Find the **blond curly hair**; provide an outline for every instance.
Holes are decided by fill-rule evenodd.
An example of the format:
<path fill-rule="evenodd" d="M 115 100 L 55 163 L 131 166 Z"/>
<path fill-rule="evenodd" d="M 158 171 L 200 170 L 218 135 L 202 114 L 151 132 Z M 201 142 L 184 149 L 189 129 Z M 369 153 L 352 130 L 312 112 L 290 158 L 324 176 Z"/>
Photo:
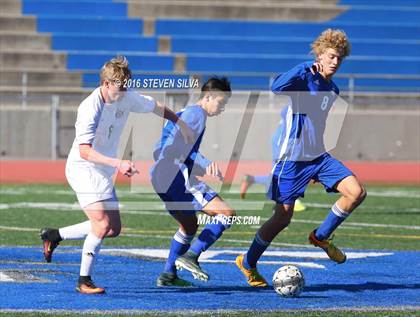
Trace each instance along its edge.
<path fill-rule="evenodd" d="M 121 84 L 127 80 L 131 78 L 131 72 L 129 68 L 129 63 L 125 56 L 118 56 L 112 59 L 104 64 L 101 70 L 100 75 L 100 85 L 106 80 L 114 83 L 118 82 Z"/>
<path fill-rule="evenodd" d="M 339 52 L 342 58 L 344 58 L 350 55 L 351 45 L 346 34 L 343 30 L 337 29 L 332 29 L 330 28 L 323 31 L 318 37 L 311 45 L 311 52 L 316 56 L 320 55 L 330 48 L 334 49 Z"/>

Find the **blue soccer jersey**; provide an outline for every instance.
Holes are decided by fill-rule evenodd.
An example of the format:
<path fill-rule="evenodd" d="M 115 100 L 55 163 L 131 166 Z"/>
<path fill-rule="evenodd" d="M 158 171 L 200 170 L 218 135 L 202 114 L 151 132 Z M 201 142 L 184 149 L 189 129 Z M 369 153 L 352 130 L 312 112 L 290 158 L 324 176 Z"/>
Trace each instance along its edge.
<path fill-rule="evenodd" d="M 280 114 L 281 119 L 273 135 L 272 136 L 271 142 L 272 152 L 272 159 L 274 164 L 279 158 L 282 142 L 285 133 L 284 132 L 286 128 L 286 125 L 284 121 L 285 114 L 282 113 L 284 112 L 288 113 L 287 112 L 288 107 L 284 107 Z"/>
<path fill-rule="evenodd" d="M 275 135 L 277 139 L 277 148 L 275 148 L 273 143 L 273 155 L 278 154 L 274 159 L 282 160 L 286 159 L 294 161 L 307 161 L 312 160 L 325 153 L 323 137 L 329 110 L 339 94 L 339 90 L 333 81 L 327 81 L 318 73 L 312 74 L 310 70 L 312 63 L 305 62 L 298 65 L 289 71 L 279 76 L 274 80 L 271 88 L 274 93 L 290 96 L 290 103 L 281 113 L 282 124 Z"/>
<path fill-rule="evenodd" d="M 168 160 L 182 162 L 187 166 L 190 172 L 194 169 L 195 175 L 204 175 L 205 169 L 211 162 L 199 153 L 199 148 L 204 134 L 207 117 L 204 111 L 200 106 L 195 105 L 185 108 L 176 114 L 189 126 L 189 128 L 194 132 L 195 140 L 194 144 L 186 144 L 181 134 L 177 125 L 170 121 L 167 121 L 162 132 L 162 138 L 156 145 L 153 153 L 155 161 L 164 160 Z"/>
<path fill-rule="evenodd" d="M 281 112 L 281 122 L 273 136 L 272 143 L 273 159 L 275 163 L 273 167 L 271 183 L 267 196 L 278 203 L 291 204 L 299 197 L 303 197 L 306 188 L 311 179 L 321 182 L 328 192 L 336 192 L 334 186 L 341 180 L 353 174 L 340 162 L 326 153 L 323 137 L 329 110 L 338 96 L 339 90 L 333 82 L 325 80 L 319 73 L 312 74 L 310 70 L 312 63 L 305 62 L 295 67 L 288 72 L 277 77 L 272 85 L 272 92 L 279 94 L 287 94 L 290 98 L 290 102 Z"/>
<path fill-rule="evenodd" d="M 199 153 L 199 149 L 205 130 L 207 116 L 204 110 L 198 105 L 193 105 L 186 108 L 176 114 L 189 126 L 194 133 L 196 141 L 191 144 L 186 144 L 179 130 L 178 126 L 171 122 L 167 122 L 164 126 L 161 139 L 157 143 L 153 152 L 155 163 L 151 168 L 152 183 L 155 190 L 165 203 L 167 210 L 172 213 L 176 211 L 191 212 L 201 211 L 207 203 L 218 194 L 205 184 L 195 177 L 205 175 L 206 167 L 212 162 Z"/>

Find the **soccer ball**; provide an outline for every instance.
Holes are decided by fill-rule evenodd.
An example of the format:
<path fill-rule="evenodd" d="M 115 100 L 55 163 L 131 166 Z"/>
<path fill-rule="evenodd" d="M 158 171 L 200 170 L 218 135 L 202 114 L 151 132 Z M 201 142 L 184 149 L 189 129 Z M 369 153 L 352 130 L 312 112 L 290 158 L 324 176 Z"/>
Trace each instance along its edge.
<path fill-rule="evenodd" d="M 302 292 L 305 283 L 303 274 L 298 267 L 291 265 L 285 265 L 277 270 L 274 274 L 272 279 L 273 283 L 273 287 L 276 292 L 281 295 L 285 297 L 297 297 Z"/>

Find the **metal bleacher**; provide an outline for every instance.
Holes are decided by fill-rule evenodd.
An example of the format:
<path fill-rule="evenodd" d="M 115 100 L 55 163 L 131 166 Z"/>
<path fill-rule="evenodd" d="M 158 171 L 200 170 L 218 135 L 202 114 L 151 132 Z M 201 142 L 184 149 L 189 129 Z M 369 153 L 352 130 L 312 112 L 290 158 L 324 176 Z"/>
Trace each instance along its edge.
<path fill-rule="evenodd" d="M 86 88 L 98 85 L 98 70 L 105 61 L 117 54 L 125 54 L 135 74 L 156 73 L 164 74 L 181 73 L 206 76 L 210 74 L 224 74 L 232 79 L 234 89 L 257 89 L 268 90 L 271 76 L 285 71 L 303 60 L 311 60 L 309 44 L 326 27 L 345 29 L 352 43 L 352 54 L 343 64 L 338 74 L 337 82 L 344 90 L 384 92 L 400 92 L 419 93 L 420 74 L 420 0 L 401 0 L 390 6 L 379 0 L 366 2 L 358 0 L 305 0 L 300 2 L 267 0 L 251 2 L 242 0 L 226 1 L 172 1 L 114 0 L 0 0 L 2 7 L 0 18 L 1 60 L 2 75 L 0 86 L 2 92 L 19 91 L 23 81 L 30 91 L 42 87 L 50 89 L 60 87 Z M 219 11 L 202 9 L 213 4 L 216 9 L 225 6 L 220 19 L 212 18 Z M 263 12 L 270 10 L 279 17 L 275 20 L 264 20 Z M 184 17 L 177 11 L 167 9 L 177 4 L 185 11 Z M 161 15 L 151 17 L 151 11 Z M 309 19 L 302 20 L 305 11 Z M 140 8 L 150 8 L 146 13 Z"/>

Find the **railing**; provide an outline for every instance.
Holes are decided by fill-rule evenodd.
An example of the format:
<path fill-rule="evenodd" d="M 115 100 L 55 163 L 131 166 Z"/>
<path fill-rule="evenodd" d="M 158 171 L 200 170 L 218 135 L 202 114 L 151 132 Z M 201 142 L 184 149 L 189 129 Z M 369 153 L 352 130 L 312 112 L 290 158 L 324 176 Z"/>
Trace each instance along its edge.
<path fill-rule="evenodd" d="M 29 71 L 22 74 L 22 82 L 21 93 L 18 87 L 14 87 L 16 92 L 22 96 L 22 101 L 21 108 L 28 108 L 28 103 L 42 99 L 44 106 L 42 106 L 45 111 L 51 110 L 51 120 L 49 124 L 51 128 L 51 142 L 49 146 L 51 150 L 51 159 L 54 160 L 63 156 L 60 146 L 60 133 L 66 129 L 73 129 L 73 127 L 63 125 L 60 121 L 60 113 L 63 109 L 67 109 L 66 102 L 71 101 L 76 106 L 81 101 L 79 95 L 75 96 L 68 100 L 67 96 L 58 94 L 66 91 L 64 87 L 56 87 L 56 89 L 46 89 L 49 91 L 43 96 L 30 96 L 31 89 L 28 86 L 28 78 L 30 74 Z M 337 78 L 348 80 L 347 91 L 347 101 L 351 104 L 357 92 L 355 83 L 361 79 L 373 79 L 406 80 L 410 80 L 420 84 L 420 75 L 362 74 L 336 74 Z M 170 77 L 177 76 L 193 77 L 197 78 L 215 75 L 214 73 L 201 73 L 163 72 L 133 72 L 134 77 L 139 75 L 144 76 L 166 76 Z M 274 74 L 270 73 L 263 74 L 259 73 L 229 73 L 229 76 L 261 76 L 272 81 L 274 78 Z M 192 91 L 181 90 L 166 93 L 168 105 L 173 105 L 176 94 L 187 95 Z M 269 95 L 269 100 L 267 104 L 268 110 L 274 109 L 274 95 L 269 92 L 269 82 L 267 88 L 261 95 Z M 76 88 L 67 89 L 70 91 L 84 93 L 88 94 L 92 88 Z M 412 95 L 414 97 L 413 101 L 417 103 L 420 98 L 420 94 L 418 90 L 420 86 L 418 84 L 417 89 Z M 386 98 L 390 91 L 376 92 L 383 93 Z M 89 71 L 91 72 L 83 72 L 98 75 L 98 72 Z M 43 91 L 43 88 L 39 87 L 35 90 Z M 401 95 L 403 97 L 410 96 L 406 93 Z M 2 89 L 7 91 L 7 87 L 2 86 Z M 249 93 L 246 90 L 238 93 Z M 344 91 L 343 86 L 339 85 Z M 94 86 L 99 85 L 96 82 Z M 11 97 L 16 99 L 15 95 Z M 165 93 L 162 89 L 160 92 Z"/>
<path fill-rule="evenodd" d="M 339 84 L 340 89 L 348 95 L 348 101 L 351 105 L 354 101 L 355 95 L 361 92 L 374 92 L 377 94 L 402 93 L 420 95 L 420 75 L 379 74 L 343 74 L 339 73 L 334 76 L 337 80 L 347 79 L 347 85 Z M 166 76 L 169 78 L 199 78 L 215 75 L 224 75 L 228 77 L 259 78 L 267 79 L 267 86 L 262 89 L 268 91 L 272 81 L 278 74 L 271 73 L 241 72 L 230 72 L 225 74 L 218 72 L 157 72 L 133 71 L 133 78 L 139 77 L 156 76 Z M 30 91 L 30 87 L 28 84 L 28 79 L 30 71 L 23 71 L 21 81 L 21 104 L 23 109 L 27 107 L 28 94 Z M 362 86 L 356 85 L 359 80 L 382 80 L 398 81 L 399 85 L 391 88 L 388 86 L 372 86 L 366 85 Z M 85 83 L 85 88 L 66 88 L 57 86 L 56 89 L 65 91 L 69 89 L 73 92 L 86 92 L 86 87 L 93 87 L 98 86 L 99 82 L 93 82 L 89 83 Z M 242 90 L 262 90 L 261 84 L 259 87 L 250 85 L 244 86 L 236 85 L 236 88 Z M 73 70 L 73 72 L 98 75 L 99 80 L 99 75 L 98 71 L 86 70 Z M 45 92 L 51 92 L 51 95 L 54 95 L 54 89 L 46 89 Z M 42 87 L 37 87 L 37 91 L 42 91 Z M 186 89 L 178 91 L 185 94 Z M 401 84 L 401 82 L 409 83 L 410 85 Z M 7 86 L 3 86 L 3 89 L 7 89 Z"/>

